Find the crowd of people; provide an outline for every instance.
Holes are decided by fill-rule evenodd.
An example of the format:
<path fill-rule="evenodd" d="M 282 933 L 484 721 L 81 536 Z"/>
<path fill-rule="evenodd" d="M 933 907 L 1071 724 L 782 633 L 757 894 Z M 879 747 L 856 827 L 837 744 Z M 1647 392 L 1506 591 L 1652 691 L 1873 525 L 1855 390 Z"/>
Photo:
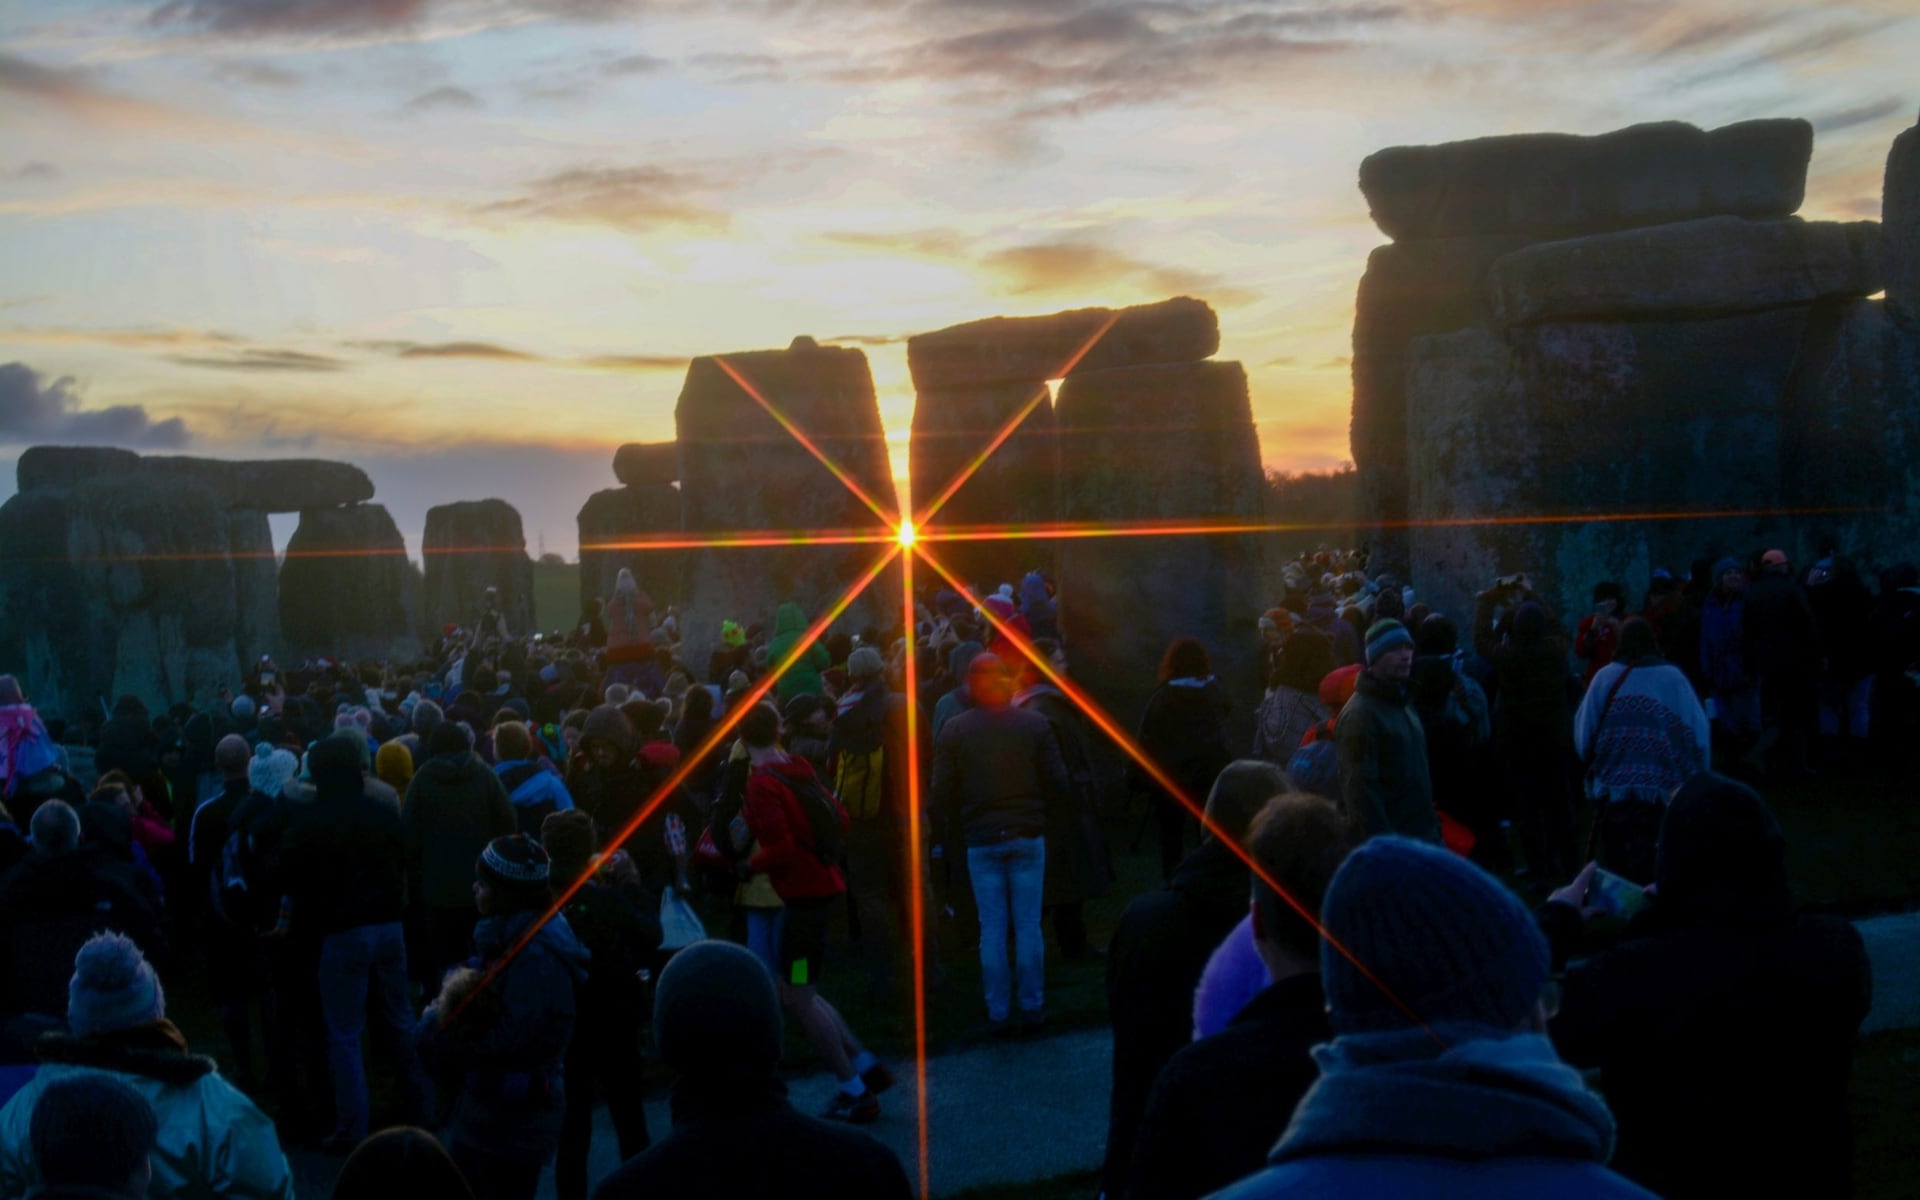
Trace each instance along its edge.
<path fill-rule="evenodd" d="M 1873 762 L 1895 788 L 1913 778 L 1902 740 L 1920 729 L 1920 572 L 1896 566 L 1873 592 L 1837 552 L 1797 574 L 1780 551 L 1652 575 L 1635 614 L 1620 583 L 1597 582 L 1593 609 L 1570 630 L 1523 575 L 1491 581 L 1469 614 L 1441 614 L 1356 552 L 1296 558 L 1260 627 L 1264 694 L 1230 695 L 1198 637 L 1175 638 L 1135 729 L 1146 760 L 1129 768 L 1069 694 L 1070 638 L 1041 571 L 977 596 L 935 590 L 918 597 L 917 629 L 834 629 L 811 644 L 800 605 L 772 604 L 769 622 L 724 620 L 706 663 L 685 661 L 682 611 L 654 604 L 629 571 L 567 631 L 510 631 L 495 593 L 412 663 L 262 662 L 215 707 L 150 713 L 137 696 L 49 729 L 11 675 L 0 686 L 0 1194 L 291 1196 L 287 1145 L 343 1156 L 336 1192 L 531 1198 L 549 1167 L 559 1196 L 908 1195 L 902 1164 L 851 1126 L 875 1121 L 896 1078 L 822 987 L 822 963 L 843 956 L 874 1000 L 905 995 L 912 912 L 935 947 L 979 958 L 985 1033 L 1013 1039 L 1046 1027 L 1047 931 L 1064 959 L 1104 958 L 1115 1056 L 1102 1190 L 1109 1199 L 1293 1194 L 1707 1196 L 1793 1182 L 1794 1194 L 1844 1195 L 1851 1154 L 1845 1112 L 1851 1046 L 1872 994 L 1864 949 L 1850 925 L 1793 911 L 1780 829 L 1752 784 Z M 1108 946 L 1094 944 L 1084 909 L 1117 883 L 1108 830 L 1128 795 L 1141 799 L 1165 885 L 1132 897 Z M 162 980 L 203 983 L 224 1032 L 225 1071 L 169 1021 Z M 838 1081 L 819 1116 L 795 1113 L 779 1079 L 786 1025 Z M 647 1046 L 675 1075 L 672 1131 L 648 1129 Z M 587 1166 L 596 1105 L 606 1105 L 625 1166 L 596 1182 Z M 924 797 L 922 845 L 907 839 L 914 796 Z"/>

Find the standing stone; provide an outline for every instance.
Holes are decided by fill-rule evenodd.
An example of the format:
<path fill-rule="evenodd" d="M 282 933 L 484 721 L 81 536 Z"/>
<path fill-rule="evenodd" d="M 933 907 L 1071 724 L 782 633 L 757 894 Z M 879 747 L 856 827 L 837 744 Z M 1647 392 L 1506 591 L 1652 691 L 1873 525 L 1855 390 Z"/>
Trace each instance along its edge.
<path fill-rule="evenodd" d="M 1148 523 L 1227 522 L 1260 523 L 1264 518 L 1264 480 L 1244 369 L 1237 363 L 1208 362 L 1095 372 L 1067 377 L 1056 407 L 1062 522 L 1114 527 Z M 1157 664 L 1169 640 L 1192 635 L 1204 642 L 1236 708 L 1236 735 L 1251 732 L 1251 710 L 1264 690 L 1259 667 L 1257 621 L 1267 606 L 1262 535 L 1169 535 L 1162 536 L 1062 539 L 1059 546 L 1061 623 L 1076 674 L 1124 726 L 1132 727 L 1156 681 Z"/>
<path fill-rule="evenodd" d="M 848 530 L 890 540 L 898 510 L 875 392 L 865 356 L 859 350 L 819 346 L 801 337 L 789 349 L 724 355 L 724 362 L 767 403 L 764 408 L 714 356 L 693 359 L 676 408 L 684 528 L 690 537 L 766 533 L 804 535 Z M 884 545 L 789 545 L 763 548 L 703 548 L 688 551 L 683 649 L 688 662 L 701 670 L 725 620 L 769 623 L 778 604 L 791 599 L 813 618 L 884 553 Z M 851 609 L 845 621 L 851 627 L 890 620 L 899 605 L 898 588 L 882 581 Z M 779 412 L 886 514 L 878 516 L 767 411 Z"/>
<path fill-rule="evenodd" d="M 1906 130 L 1895 139 L 1888 156 L 1884 178 L 1882 219 L 1887 303 L 1892 317 L 1906 325 L 1920 327 L 1920 124 Z"/>
<path fill-rule="evenodd" d="M 1557 133 L 1490 137 L 1440 145 L 1394 147 L 1374 153 L 1362 162 L 1359 181 L 1377 227 L 1396 240 L 1487 234 L 1524 234 L 1539 237 L 1561 237 L 1662 224 L 1713 215 L 1766 218 L 1790 216 L 1801 205 L 1814 134 L 1808 121 L 1783 119 L 1745 122 L 1706 132 L 1680 122 L 1645 123 L 1591 138 Z"/>
<path fill-rule="evenodd" d="M 921 392 L 916 397 L 911 441 L 911 476 L 916 517 L 934 504 L 978 461 L 978 466 L 932 516 L 931 529 L 995 526 L 1032 527 L 1056 520 L 1054 413 L 1045 383 L 1015 383 Z M 1017 583 L 1028 570 L 1053 568 L 1053 545 L 1050 540 L 955 541 L 938 546 L 942 564 L 991 592 L 1001 582 Z M 982 458 L 997 436 L 1017 419 L 1019 424 L 991 455 Z"/>
<path fill-rule="evenodd" d="M 1409 344 L 1413 338 L 1487 323 L 1492 318 L 1485 281 L 1495 260 L 1529 243 L 1523 236 L 1456 237 L 1378 246 L 1370 255 L 1358 289 L 1353 337 L 1351 451 L 1360 475 L 1362 516 L 1374 526 L 1371 560 L 1377 569 L 1407 571 L 1407 444 L 1405 384 Z"/>
<path fill-rule="evenodd" d="M 687 551 L 679 547 L 649 548 L 643 544 L 650 538 L 680 539 L 682 533 L 681 494 L 677 486 L 658 483 L 602 490 L 589 497 L 577 516 L 580 551 L 580 596 L 583 614 L 587 606 L 602 601 L 612 593 L 620 568 L 628 568 L 656 606 L 679 604 L 683 599 Z"/>
<path fill-rule="evenodd" d="M 281 513 L 359 503 L 371 498 L 375 489 L 364 471 L 350 464 L 306 459 L 232 461 L 180 456 L 141 456 L 129 451 L 103 447 L 34 446 L 22 453 L 15 470 L 20 491 L 65 487 L 111 477 L 125 483 L 139 482 L 155 488 L 191 487 L 207 492 L 222 506 Z"/>
<path fill-rule="evenodd" d="M 273 651 L 280 643 L 278 600 L 278 565 L 266 512 L 254 509 L 230 509 L 227 513 L 227 538 L 235 585 L 235 639 L 241 677 L 247 677 L 249 665 Z"/>
<path fill-rule="evenodd" d="M 908 366 L 917 390 L 969 388 L 984 384 L 1046 382 L 1073 373 L 1146 365 L 1205 360 L 1219 348 L 1218 320 L 1209 304 L 1189 297 L 1178 297 L 1161 302 L 1121 309 L 1090 308 L 1028 318 L 993 317 L 909 338 Z"/>
<path fill-rule="evenodd" d="M 679 478 L 678 446 L 676 442 L 630 443 L 620 446 L 615 452 L 613 467 L 616 478 L 625 485 L 638 487 L 666 485 L 677 482 Z"/>
<path fill-rule="evenodd" d="M 523 637 L 534 631 L 532 562 L 526 553 L 521 519 L 517 510 L 501 499 L 456 502 L 428 509 L 423 536 L 424 582 L 423 639 L 435 634 L 445 623 L 473 629 L 484 607 L 484 592 L 489 586 L 497 589 L 510 636 Z"/>
<path fill-rule="evenodd" d="M 286 646 L 294 656 L 321 655 L 347 659 L 411 659 L 419 654 L 414 613 L 420 587 L 418 571 L 407 558 L 404 541 L 384 505 L 363 505 L 305 510 L 287 548 L 279 579 L 280 622 Z"/>

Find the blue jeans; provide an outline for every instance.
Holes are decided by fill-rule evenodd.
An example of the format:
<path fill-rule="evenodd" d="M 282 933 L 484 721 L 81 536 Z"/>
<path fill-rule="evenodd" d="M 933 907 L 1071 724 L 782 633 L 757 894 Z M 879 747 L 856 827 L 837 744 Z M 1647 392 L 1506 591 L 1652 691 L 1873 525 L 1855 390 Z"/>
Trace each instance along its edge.
<path fill-rule="evenodd" d="M 413 1012 L 409 1001 L 403 931 L 400 922 L 361 926 L 322 938 L 317 980 L 326 1032 L 328 1063 L 334 1089 L 337 1134 L 356 1143 L 367 1135 L 369 1119 L 368 1087 L 360 1043 L 370 1010 L 375 1022 L 374 1034 L 393 1057 L 399 1073 L 409 1124 L 426 1124 L 431 1118 L 431 1089 L 419 1065 L 412 1043 Z"/>
<path fill-rule="evenodd" d="M 766 967 L 776 980 L 782 977 L 779 958 L 787 911 L 784 906 L 779 908 L 750 908 L 746 909 L 748 948 Z"/>
<path fill-rule="evenodd" d="M 1021 1012 L 1036 1013 L 1044 1008 L 1044 943 L 1041 928 L 1045 871 L 1045 845 L 1043 837 L 1010 839 L 994 845 L 969 847 L 966 855 L 981 927 L 980 950 L 986 1004 L 990 1021 L 1005 1021 L 1010 1015 L 1011 980 L 1008 959 L 1008 932 L 1011 927 L 1018 984 L 1018 999 Z"/>

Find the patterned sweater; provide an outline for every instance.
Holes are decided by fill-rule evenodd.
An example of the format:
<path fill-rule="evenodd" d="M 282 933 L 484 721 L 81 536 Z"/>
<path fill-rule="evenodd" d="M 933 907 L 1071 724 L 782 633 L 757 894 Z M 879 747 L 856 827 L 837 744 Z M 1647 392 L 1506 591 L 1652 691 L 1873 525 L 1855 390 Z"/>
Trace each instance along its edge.
<path fill-rule="evenodd" d="M 1631 666 L 1617 661 L 1601 669 L 1595 676 L 1575 716 L 1575 745 L 1583 761 L 1589 764 L 1586 788 L 1589 798 L 1600 801 L 1639 800 L 1664 804 L 1681 784 L 1710 766 L 1710 732 L 1706 714 L 1683 671 L 1659 659 L 1650 659 Z M 1607 699 L 1624 672 L 1626 676 L 1608 706 Z"/>

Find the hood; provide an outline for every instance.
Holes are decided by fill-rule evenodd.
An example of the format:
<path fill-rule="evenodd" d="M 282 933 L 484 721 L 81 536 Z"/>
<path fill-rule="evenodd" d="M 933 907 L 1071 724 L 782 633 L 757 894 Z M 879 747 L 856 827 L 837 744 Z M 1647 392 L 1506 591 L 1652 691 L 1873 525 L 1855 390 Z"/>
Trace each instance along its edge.
<path fill-rule="evenodd" d="M 1785 923 L 1792 917 L 1791 894 L 1785 861 L 1785 837 L 1759 794 L 1744 784 L 1709 772 L 1692 778 L 1674 795 L 1660 833 L 1656 861 L 1657 903 L 1647 913 L 1665 922 L 1700 923 L 1747 928 L 1769 928 Z"/>
<path fill-rule="evenodd" d="M 607 741 L 613 744 L 625 755 L 632 755 L 635 739 L 631 724 L 616 706 L 602 704 L 591 711 L 585 719 L 582 729 L 582 741 L 593 739 Z"/>
<path fill-rule="evenodd" d="M 189 1053 L 185 1039 L 168 1020 L 84 1038 L 62 1034 L 44 1034 L 33 1047 L 40 1062 L 85 1068 L 152 1079 L 168 1086 L 186 1087 L 217 1071 L 212 1058 Z"/>
<path fill-rule="evenodd" d="M 564 916 L 556 914 L 539 929 L 522 954 L 537 951 L 547 954 L 572 976 L 576 985 L 586 981 L 590 952 L 578 939 Z M 525 911 L 505 917 L 485 917 L 477 923 L 474 933 L 475 950 L 483 960 L 492 960 L 517 943 L 527 929 L 542 915 L 535 911 Z"/>
<path fill-rule="evenodd" d="M 784 634 L 797 635 L 805 631 L 806 619 L 803 611 L 797 603 L 787 602 L 779 605 L 776 611 L 774 626 L 775 636 Z"/>
<path fill-rule="evenodd" d="M 802 783 L 819 778 L 817 772 L 805 758 L 790 754 L 786 760 L 766 763 L 755 769 L 772 774 L 786 783 Z"/>
<path fill-rule="evenodd" d="M 1269 1160 L 1276 1163 L 1323 1154 L 1396 1152 L 1473 1159 L 1525 1156 L 1605 1163 L 1613 1149 L 1614 1122 L 1604 1103 L 1586 1087 L 1578 1071 L 1561 1061 L 1544 1035 L 1500 1032 L 1487 1027 L 1440 1025 L 1431 1032 L 1417 1029 L 1341 1037 L 1312 1051 L 1322 1075 L 1303 1098 Z"/>
<path fill-rule="evenodd" d="M 1244 913 L 1247 909 L 1251 878 L 1247 867 L 1231 850 L 1214 838 L 1209 837 L 1178 864 L 1168 885 L 1169 890 L 1178 891 L 1201 903 L 1220 906 L 1225 910 Z"/>
<path fill-rule="evenodd" d="M 415 778 L 427 780 L 437 784 L 452 784 L 467 781 L 490 769 L 487 764 L 471 751 L 464 750 L 431 757 L 415 772 Z"/>
<path fill-rule="evenodd" d="M 1044 577 L 1036 570 L 1022 577 L 1019 592 L 1023 611 L 1044 609 L 1050 602 Z"/>
<path fill-rule="evenodd" d="M 1356 662 L 1329 672 L 1320 682 L 1318 692 L 1320 701 L 1331 710 L 1337 712 L 1350 700 L 1357 688 L 1359 678 L 1365 668 Z"/>

